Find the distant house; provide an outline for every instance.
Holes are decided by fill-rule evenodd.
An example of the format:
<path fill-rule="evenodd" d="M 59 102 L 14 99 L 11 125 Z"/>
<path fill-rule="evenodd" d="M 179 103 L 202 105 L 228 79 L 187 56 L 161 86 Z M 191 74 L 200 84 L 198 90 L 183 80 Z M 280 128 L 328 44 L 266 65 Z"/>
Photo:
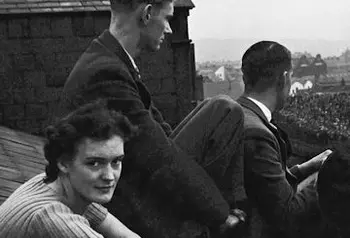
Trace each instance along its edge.
<path fill-rule="evenodd" d="M 313 87 L 313 83 L 312 82 L 308 80 L 304 85 L 304 89 L 311 89 Z"/>
<path fill-rule="evenodd" d="M 227 72 L 225 68 L 225 66 L 221 66 L 215 73 L 215 75 L 219 78 L 220 78 L 221 81 L 226 81 L 227 79 Z"/>
<path fill-rule="evenodd" d="M 203 78 L 203 82 L 216 82 L 221 80 L 216 76 L 214 71 L 210 69 L 202 69 L 197 72 L 197 74 L 202 76 Z"/>
<path fill-rule="evenodd" d="M 290 95 L 294 95 L 299 91 L 304 89 L 304 86 L 299 82 L 294 82 L 291 87 L 290 91 Z"/>

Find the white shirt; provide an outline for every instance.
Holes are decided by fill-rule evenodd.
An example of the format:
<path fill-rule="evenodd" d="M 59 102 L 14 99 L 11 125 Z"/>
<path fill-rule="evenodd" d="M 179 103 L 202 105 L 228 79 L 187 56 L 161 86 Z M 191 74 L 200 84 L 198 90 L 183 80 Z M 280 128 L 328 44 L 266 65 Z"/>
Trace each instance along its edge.
<path fill-rule="evenodd" d="M 270 122 L 271 122 L 272 117 L 272 113 L 271 112 L 264 104 L 257 100 L 250 97 L 248 97 L 251 101 L 255 103 L 262 111 L 266 117 L 269 123 Z"/>
<path fill-rule="evenodd" d="M 129 57 L 131 61 L 134 68 L 135 68 L 138 73 L 139 71 L 139 70 L 134 60 L 131 56 L 127 51 L 124 47 L 124 49 L 125 51 Z"/>

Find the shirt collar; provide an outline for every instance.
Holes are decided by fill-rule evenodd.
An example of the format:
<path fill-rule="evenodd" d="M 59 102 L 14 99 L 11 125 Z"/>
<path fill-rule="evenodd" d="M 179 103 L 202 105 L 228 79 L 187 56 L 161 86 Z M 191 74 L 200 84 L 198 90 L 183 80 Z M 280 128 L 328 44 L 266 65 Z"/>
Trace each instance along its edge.
<path fill-rule="evenodd" d="M 127 51 L 128 50 L 124 49 L 127 54 L 129 57 L 133 65 L 133 66 L 138 73 L 139 71 L 139 70 L 134 60 L 131 56 Z"/>
<path fill-rule="evenodd" d="M 127 50 L 125 49 L 123 45 L 120 44 L 121 46 L 128 56 L 134 68 L 138 73 L 139 71 L 139 70 L 134 60 Z"/>
<path fill-rule="evenodd" d="M 270 122 L 271 122 L 272 117 L 272 113 L 271 112 L 264 104 L 257 100 L 253 98 L 249 97 L 248 97 L 251 101 L 255 103 L 262 111 L 266 117 L 269 123 Z"/>

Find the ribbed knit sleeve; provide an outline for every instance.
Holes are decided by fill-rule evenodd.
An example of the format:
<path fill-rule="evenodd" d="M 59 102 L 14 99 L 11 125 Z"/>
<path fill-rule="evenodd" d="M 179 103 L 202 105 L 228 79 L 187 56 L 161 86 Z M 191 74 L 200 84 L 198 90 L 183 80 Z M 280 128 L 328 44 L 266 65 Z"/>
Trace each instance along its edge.
<path fill-rule="evenodd" d="M 68 207 L 61 203 L 57 202 L 43 207 L 43 208 L 36 212 L 32 219 L 30 223 L 29 231 L 34 237 L 43 238 L 60 238 L 64 237 L 75 238 L 103 238 L 103 236 L 95 231 L 91 228 L 87 219 L 80 215 L 74 214 Z"/>
<path fill-rule="evenodd" d="M 96 203 L 93 203 L 89 205 L 83 216 L 88 220 L 92 228 L 94 228 L 101 224 L 106 218 L 108 213 L 108 210 L 101 205 Z"/>

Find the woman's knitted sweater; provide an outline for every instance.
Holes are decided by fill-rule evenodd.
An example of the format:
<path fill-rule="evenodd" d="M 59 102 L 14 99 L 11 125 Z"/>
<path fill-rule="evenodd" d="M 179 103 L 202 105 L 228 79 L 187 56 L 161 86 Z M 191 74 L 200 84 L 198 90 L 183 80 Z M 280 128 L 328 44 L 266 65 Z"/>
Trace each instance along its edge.
<path fill-rule="evenodd" d="M 59 238 L 63 237 L 76 238 L 102 238 L 103 236 L 95 231 L 93 228 L 99 225 L 105 219 L 108 212 L 105 208 L 98 204 L 90 204 L 83 215 L 76 214 L 63 202 L 61 197 L 43 181 L 45 173 L 36 176 L 19 187 L 0 207 L 0 238 L 28 238 Z"/>

